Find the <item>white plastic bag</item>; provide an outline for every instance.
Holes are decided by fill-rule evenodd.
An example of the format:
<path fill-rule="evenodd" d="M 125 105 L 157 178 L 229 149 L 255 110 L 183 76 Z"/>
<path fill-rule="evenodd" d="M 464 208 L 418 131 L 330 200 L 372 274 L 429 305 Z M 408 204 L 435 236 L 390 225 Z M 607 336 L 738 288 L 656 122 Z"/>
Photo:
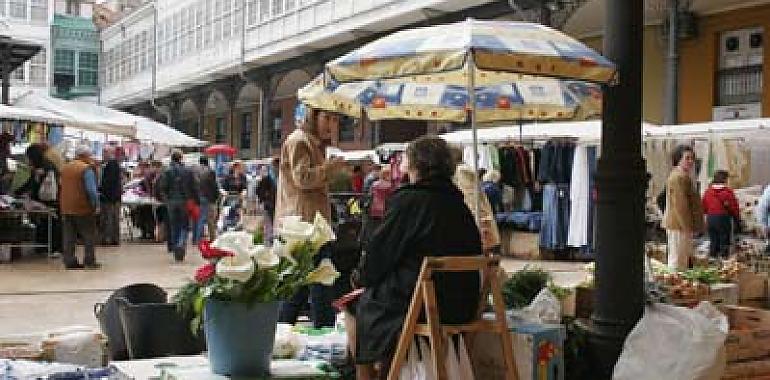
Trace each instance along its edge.
<path fill-rule="evenodd" d="M 648 380 L 670 379 L 674 380 L 709 379 L 720 379 L 725 362 L 722 350 L 727 334 L 728 328 L 727 317 L 708 302 L 703 302 L 695 308 L 691 309 L 664 304 L 656 304 L 646 307 L 642 318 L 627 337 L 620 357 L 614 369 L 613 380 Z"/>
<path fill-rule="evenodd" d="M 57 200 L 58 191 L 58 187 L 55 176 L 54 172 L 52 170 L 47 172 L 41 184 L 39 191 L 38 196 L 41 201 L 52 202 Z"/>
<path fill-rule="evenodd" d="M 402 366 L 399 377 L 400 380 L 435 380 L 433 370 L 432 351 L 427 338 L 419 337 L 412 344 L 408 352 L 407 362 Z M 445 365 L 448 380 L 474 380 L 473 370 L 464 339 L 460 336 L 457 350 L 449 337 L 444 342 L 446 349 Z"/>
<path fill-rule="evenodd" d="M 541 290 L 529 305 L 522 309 L 518 314 L 519 317 L 528 322 L 539 323 L 552 323 L 557 324 L 561 322 L 561 301 L 546 287 Z"/>

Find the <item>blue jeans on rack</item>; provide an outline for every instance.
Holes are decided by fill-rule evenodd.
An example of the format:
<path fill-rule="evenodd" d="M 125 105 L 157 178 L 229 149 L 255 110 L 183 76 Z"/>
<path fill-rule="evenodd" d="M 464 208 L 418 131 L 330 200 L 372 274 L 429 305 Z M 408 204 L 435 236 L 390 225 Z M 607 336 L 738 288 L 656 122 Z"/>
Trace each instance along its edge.
<path fill-rule="evenodd" d="M 549 249 L 557 250 L 566 248 L 567 239 L 569 228 L 570 200 L 569 199 L 569 184 L 558 184 L 550 183 L 543 186 L 543 210 L 540 234 L 540 246 Z"/>

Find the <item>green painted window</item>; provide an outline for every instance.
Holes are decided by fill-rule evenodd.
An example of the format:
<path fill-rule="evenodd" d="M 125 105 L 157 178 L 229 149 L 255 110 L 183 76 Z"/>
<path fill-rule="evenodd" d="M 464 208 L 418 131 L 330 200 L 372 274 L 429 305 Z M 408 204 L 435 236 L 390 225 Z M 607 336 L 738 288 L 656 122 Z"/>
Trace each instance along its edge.
<path fill-rule="evenodd" d="M 98 83 L 98 57 L 97 53 L 87 52 L 80 52 L 79 55 L 78 78 L 78 85 L 85 87 L 95 87 Z"/>
<path fill-rule="evenodd" d="M 71 50 L 61 49 L 56 49 L 54 57 L 54 72 L 57 74 L 66 74 L 75 75 L 75 52 Z"/>

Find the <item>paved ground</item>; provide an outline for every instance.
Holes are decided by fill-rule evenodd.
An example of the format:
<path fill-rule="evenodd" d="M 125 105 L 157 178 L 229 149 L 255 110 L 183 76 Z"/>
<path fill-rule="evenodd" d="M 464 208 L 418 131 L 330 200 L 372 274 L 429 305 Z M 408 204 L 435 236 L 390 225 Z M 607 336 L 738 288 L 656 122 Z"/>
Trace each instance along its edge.
<path fill-rule="evenodd" d="M 103 265 L 102 269 L 94 271 L 65 271 L 60 260 L 37 257 L 27 257 L 9 264 L 0 264 L 0 336 L 38 332 L 74 325 L 99 326 L 93 314 L 93 307 L 96 302 L 102 302 L 116 289 L 129 284 L 143 282 L 154 283 L 164 288 L 170 294 L 192 276 L 196 267 L 203 262 L 195 249 L 188 249 L 188 259 L 178 265 L 165 251 L 165 245 L 155 244 L 125 244 L 120 247 L 98 247 L 97 258 Z M 536 265 L 552 271 L 556 282 L 562 285 L 578 284 L 586 277 L 582 269 L 583 264 L 547 261 L 538 262 L 507 259 L 502 264 L 507 271 L 513 271 L 528 265 Z"/>

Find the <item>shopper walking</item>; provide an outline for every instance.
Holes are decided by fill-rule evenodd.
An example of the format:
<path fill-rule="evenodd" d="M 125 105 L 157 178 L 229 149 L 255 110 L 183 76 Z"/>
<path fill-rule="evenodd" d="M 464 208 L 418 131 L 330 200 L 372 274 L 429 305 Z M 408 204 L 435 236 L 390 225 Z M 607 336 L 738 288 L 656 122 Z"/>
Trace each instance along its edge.
<path fill-rule="evenodd" d="M 102 266 L 96 261 L 95 250 L 95 243 L 97 231 L 96 226 L 97 215 L 99 214 L 99 196 L 97 192 L 96 176 L 91 158 L 90 147 L 84 145 L 77 148 L 75 154 L 75 159 L 63 166 L 61 176 L 61 209 L 63 229 L 63 237 L 62 242 L 63 248 L 62 257 L 66 269 L 79 269 L 84 268 L 97 269 Z M 78 236 L 82 239 L 84 250 L 83 264 L 80 264 L 75 254 L 75 250 Z"/>
<path fill-rule="evenodd" d="M 266 245 L 271 245 L 273 237 L 273 226 L 275 214 L 276 195 L 276 185 L 273 179 L 269 174 L 269 170 L 266 166 L 262 166 L 260 173 L 260 178 L 257 184 L 256 191 L 257 198 L 262 205 L 265 214 L 263 221 L 263 239 Z"/>
<path fill-rule="evenodd" d="M 165 203 L 167 211 L 169 227 L 168 246 L 176 261 L 183 261 L 186 253 L 187 235 L 190 228 L 190 220 L 189 208 L 198 206 L 199 198 L 193 173 L 182 164 L 182 151 L 176 150 L 172 153 L 170 167 L 163 172 L 155 185 L 159 199 Z"/>
<path fill-rule="evenodd" d="M 101 180 L 101 211 L 100 215 L 101 219 L 101 243 L 105 245 L 114 245 L 116 246 L 120 244 L 120 215 L 122 191 L 122 178 L 120 166 L 117 159 L 115 149 L 111 147 L 105 149 L 104 153 L 105 163 L 102 173 Z"/>
<path fill-rule="evenodd" d="M 193 231 L 192 243 L 197 244 L 204 237 L 204 228 L 207 228 L 208 240 L 212 241 L 216 239 L 216 235 L 218 212 L 218 201 L 220 197 L 220 188 L 216 178 L 216 174 L 209 164 L 208 156 L 201 156 L 197 167 L 195 173 L 199 191 L 200 216 L 196 222 Z"/>
<path fill-rule="evenodd" d="M 692 176 L 695 160 L 695 156 L 692 146 L 680 145 L 674 151 L 672 157 L 672 163 L 674 167 L 667 181 L 666 188 L 666 208 L 663 220 L 663 227 L 667 230 L 668 244 L 668 265 L 670 269 L 681 270 L 687 268 L 694 249 L 693 236 L 704 231 L 704 224 L 701 200 L 693 181 Z"/>
<path fill-rule="evenodd" d="M 320 213 L 325 219 L 330 220 L 331 213 L 328 192 L 328 178 L 345 164 L 341 159 L 325 159 L 324 151 L 331 139 L 331 114 L 325 111 L 311 109 L 300 104 L 296 109 L 297 127 L 286 139 L 282 146 L 281 151 L 275 214 L 276 227 L 280 229 L 280 219 L 285 216 L 300 216 L 303 221 L 312 223 L 316 213 Z M 301 289 L 289 300 L 282 304 L 279 319 L 283 323 L 295 323 L 301 308 L 307 302 L 308 292 L 311 300 L 311 316 L 315 327 L 333 326 L 335 321 L 335 313 L 331 305 L 333 294 L 322 285 L 313 285 Z M 316 257 L 317 261 L 331 256 L 330 245 L 325 245 Z"/>

